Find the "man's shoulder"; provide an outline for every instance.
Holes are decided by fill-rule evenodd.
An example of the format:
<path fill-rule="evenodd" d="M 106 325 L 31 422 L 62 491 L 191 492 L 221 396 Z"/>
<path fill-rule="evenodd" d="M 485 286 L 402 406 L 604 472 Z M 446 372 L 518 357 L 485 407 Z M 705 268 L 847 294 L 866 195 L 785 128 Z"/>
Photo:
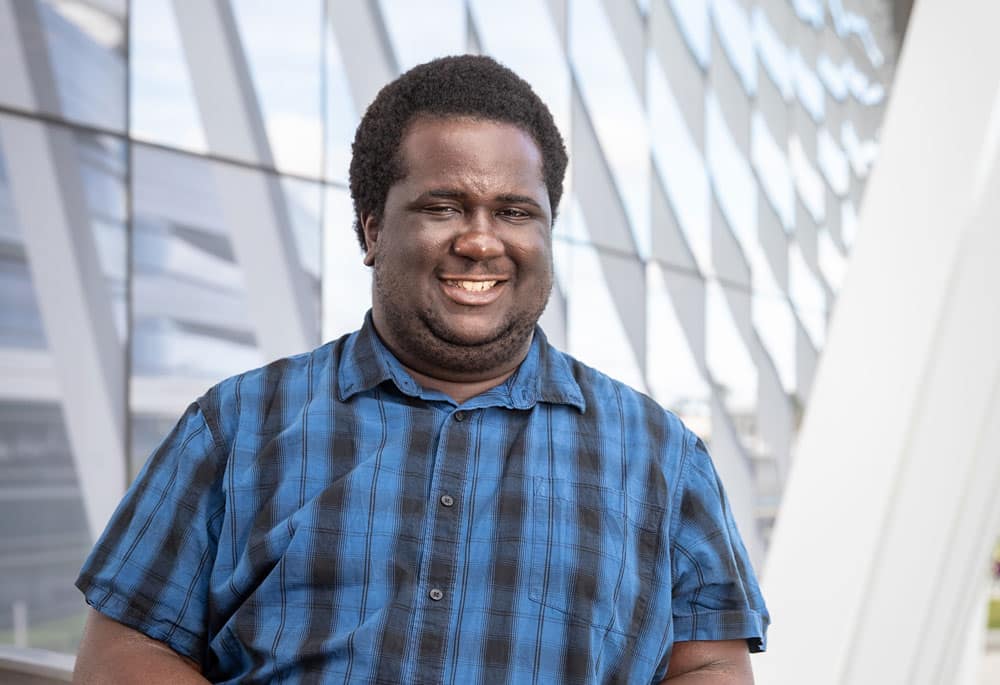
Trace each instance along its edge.
<path fill-rule="evenodd" d="M 549 350 L 563 359 L 570 373 L 582 392 L 586 406 L 585 415 L 591 411 L 603 414 L 611 413 L 620 415 L 628 422 L 632 420 L 640 420 L 647 423 L 660 425 L 663 429 L 678 433 L 687 433 L 688 429 L 678 417 L 644 392 L 593 367 L 573 356 L 550 345 Z"/>
<path fill-rule="evenodd" d="M 197 402 L 210 424 L 229 440 L 236 431 L 279 432 L 281 425 L 299 414 L 305 405 L 320 397 L 325 398 L 335 384 L 337 364 L 344 342 L 350 336 L 346 335 L 305 352 L 277 359 L 263 365 L 226 378 L 212 386 Z"/>

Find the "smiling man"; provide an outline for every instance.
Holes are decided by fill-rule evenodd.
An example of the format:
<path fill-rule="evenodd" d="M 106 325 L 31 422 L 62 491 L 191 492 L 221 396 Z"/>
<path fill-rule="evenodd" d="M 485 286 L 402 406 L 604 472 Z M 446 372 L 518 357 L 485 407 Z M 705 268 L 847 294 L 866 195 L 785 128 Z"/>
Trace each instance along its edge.
<path fill-rule="evenodd" d="M 87 562 L 77 583 L 93 608 L 78 659 L 78 682 L 571 683 L 751 683 L 748 652 L 763 649 L 768 616 L 714 468 L 702 442 L 654 401 L 549 346 L 537 325 L 553 283 L 551 232 L 568 158 L 549 111 L 523 80 L 488 58 L 465 56 L 437 60 L 415 68 L 381 90 L 357 129 L 351 167 L 351 188 L 365 263 L 374 269 L 372 311 L 359 331 L 311 351 L 223 381 L 192 405 L 137 478 Z"/>

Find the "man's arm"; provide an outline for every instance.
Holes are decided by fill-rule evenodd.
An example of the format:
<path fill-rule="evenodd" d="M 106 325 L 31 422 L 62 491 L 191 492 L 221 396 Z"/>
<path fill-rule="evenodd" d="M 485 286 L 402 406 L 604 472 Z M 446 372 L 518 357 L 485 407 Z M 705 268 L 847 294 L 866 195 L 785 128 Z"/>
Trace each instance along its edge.
<path fill-rule="evenodd" d="M 209 682 L 201 676 L 199 667 L 191 660 L 178 654 L 165 644 L 117 622 L 91 609 L 89 614 L 77 657 L 73 680 L 77 684 L 123 685 L 157 683 L 184 685 L 204 684 Z"/>
<path fill-rule="evenodd" d="M 676 642 L 673 646 L 666 676 L 660 685 L 753 685 L 753 679 L 746 639 L 719 641 L 694 641 Z"/>

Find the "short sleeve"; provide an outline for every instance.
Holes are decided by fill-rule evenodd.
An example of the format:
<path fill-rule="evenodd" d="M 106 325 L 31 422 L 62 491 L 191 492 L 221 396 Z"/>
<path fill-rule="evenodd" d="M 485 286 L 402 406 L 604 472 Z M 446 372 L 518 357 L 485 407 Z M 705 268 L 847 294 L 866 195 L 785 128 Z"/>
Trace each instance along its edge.
<path fill-rule="evenodd" d="M 688 438 L 681 474 L 671 532 L 672 574 L 672 605 L 675 641 L 746 639 L 751 652 L 765 650 L 769 616 L 747 553 L 734 521 L 724 489 L 702 441 L 692 434 Z"/>
<path fill-rule="evenodd" d="M 120 503 L 84 565 L 76 582 L 91 607 L 112 619 L 169 645 L 172 649 L 201 663 L 206 649 L 206 620 L 210 575 L 216 551 L 224 498 L 220 490 L 224 460 L 198 403 L 192 404 L 152 455 Z"/>

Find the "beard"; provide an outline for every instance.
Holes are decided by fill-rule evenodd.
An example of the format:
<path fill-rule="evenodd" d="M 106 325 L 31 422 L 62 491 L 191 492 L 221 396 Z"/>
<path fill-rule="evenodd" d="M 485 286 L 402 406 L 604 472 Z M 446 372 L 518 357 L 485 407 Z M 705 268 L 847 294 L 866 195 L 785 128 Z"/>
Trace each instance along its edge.
<path fill-rule="evenodd" d="M 415 309 L 404 306 L 393 296 L 403 284 L 395 283 L 392 275 L 385 273 L 377 261 L 374 270 L 374 294 L 381 307 L 384 325 L 391 331 L 403 357 L 417 363 L 416 370 L 421 371 L 421 367 L 438 369 L 465 377 L 515 365 L 521 361 L 530 342 L 537 322 L 546 306 L 552 285 L 551 270 L 534 297 L 520 298 L 518 307 L 508 311 L 506 318 L 492 331 L 476 339 L 471 339 L 446 321 L 431 308 Z"/>

